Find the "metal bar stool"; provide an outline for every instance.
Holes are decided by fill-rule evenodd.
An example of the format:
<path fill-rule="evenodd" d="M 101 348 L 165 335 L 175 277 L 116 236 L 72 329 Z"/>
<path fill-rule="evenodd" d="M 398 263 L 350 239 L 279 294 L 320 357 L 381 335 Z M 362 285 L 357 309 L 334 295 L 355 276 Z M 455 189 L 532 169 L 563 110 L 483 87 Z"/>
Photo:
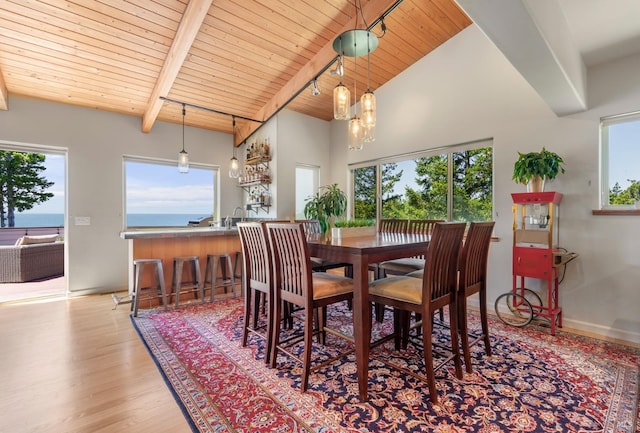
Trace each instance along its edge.
<path fill-rule="evenodd" d="M 200 269 L 199 256 L 183 256 L 181 257 L 175 257 L 173 261 L 172 293 L 175 293 L 176 301 L 175 306 L 178 307 L 181 292 L 195 292 L 195 296 L 200 298 L 202 303 L 204 300 L 204 293 Z M 186 281 L 182 280 L 183 276 L 184 266 L 186 263 L 190 279 Z"/>
<path fill-rule="evenodd" d="M 137 317 L 139 302 L 142 291 L 154 290 L 153 294 L 148 294 L 144 299 L 154 299 L 160 297 L 162 301 L 162 305 L 167 309 L 167 303 L 162 261 L 161 259 L 137 259 L 133 261 L 134 271 L 134 284 L 133 288 L 131 309 L 133 312 L 134 317 Z M 143 282 L 144 270 L 146 265 L 153 266 L 154 284 L 143 288 Z"/>
<path fill-rule="evenodd" d="M 213 302 L 215 294 L 215 289 L 219 287 L 224 287 L 225 293 L 227 293 L 227 288 L 231 286 L 234 297 L 237 297 L 235 278 L 236 274 L 235 265 L 232 269 L 231 256 L 229 253 L 223 253 L 221 254 L 208 254 L 205 270 L 204 288 L 202 292 L 206 291 L 209 285 L 211 290 L 210 295 L 210 301 Z M 218 267 L 220 264 L 221 277 L 218 277 Z M 238 253 L 236 253 L 236 265 L 238 261 Z"/>

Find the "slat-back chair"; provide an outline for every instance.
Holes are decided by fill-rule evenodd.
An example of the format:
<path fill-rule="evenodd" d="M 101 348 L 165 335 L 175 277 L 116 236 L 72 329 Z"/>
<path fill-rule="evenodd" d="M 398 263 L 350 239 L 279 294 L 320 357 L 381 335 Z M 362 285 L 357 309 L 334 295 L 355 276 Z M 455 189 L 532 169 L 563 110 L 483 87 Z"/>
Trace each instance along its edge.
<path fill-rule="evenodd" d="M 386 261 L 379 264 L 379 272 L 381 277 L 384 277 L 388 275 L 403 275 L 424 268 L 425 259 L 424 255 L 407 258 L 403 258 Z M 430 236 L 436 223 L 443 222 L 443 220 L 429 219 L 427 220 L 409 220 L 406 229 L 406 233 L 414 235 Z"/>
<path fill-rule="evenodd" d="M 393 276 L 371 282 L 369 288 L 371 301 L 394 307 L 394 339 L 397 350 L 409 336 L 409 318 L 411 311 L 429 319 L 437 309 L 447 306 L 453 314 L 449 314 L 451 341 L 450 354 L 435 367 L 433 361 L 432 330 L 432 320 L 421 320 L 421 331 L 426 373 L 426 380 L 428 384 L 431 403 L 438 403 L 438 398 L 435 383 L 435 372 L 453 359 L 457 378 L 462 379 L 462 371 L 459 351 L 456 306 L 457 270 L 458 258 L 466 223 L 437 223 L 430 240 L 422 279 L 405 276 Z"/>
<path fill-rule="evenodd" d="M 325 330 L 346 338 L 351 339 L 325 326 L 326 316 L 325 306 L 339 302 L 353 299 L 353 282 L 350 278 L 328 273 L 312 272 L 310 264 L 308 246 L 302 225 L 298 223 L 282 224 L 267 223 L 268 236 L 273 254 L 273 266 L 275 273 L 275 286 L 273 342 L 271 360 L 271 366 L 275 367 L 279 350 L 302 363 L 303 368 L 301 384 L 302 392 L 306 391 L 310 372 L 345 355 L 340 354 L 315 367 L 311 367 L 312 340 L 314 333 L 324 334 Z M 283 301 L 304 308 L 304 332 L 302 336 L 295 336 L 280 342 L 280 323 Z M 293 354 L 288 348 L 302 340 L 304 343 L 304 350 L 301 358 Z M 317 309 L 323 309 L 322 314 L 316 314 Z M 314 316 L 317 325 L 314 329 Z"/>
<path fill-rule="evenodd" d="M 269 362 L 272 349 L 273 334 L 272 311 L 274 299 L 273 272 L 271 260 L 271 253 L 265 225 L 257 222 L 237 223 L 241 245 L 245 270 L 244 288 L 245 298 L 242 346 L 246 346 L 249 332 L 266 339 L 265 354 L 265 363 Z M 267 307 L 262 309 L 265 314 L 266 325 L 258 329 L 259 315 L 261 304 Z"/>
<path fill-rule="evenodd" d="M 495 222 L 471 222 L 460 256 L 459 264 L 458 299 L 458 321 L 460 328 L 461 340 L 465 363 L 466 371 L 471 374 L 472 370 L 470 352 L 470 347 L 483 340 L 487 356 L 491 356 L 491 350 L 488 327 L 486 297 L 488 254 Z M 482 333 L 478 336 L 473 336 L 473 341 L 469 342 L 469 336 L 467 322 L 467 298 L 475 293 L 479 293 L 479 303 Z"/>
<path fill-rule="evenodd" d="M 379 233 L 405 233 L 407 229 L 408 224 L 408 220 L 404 219 L 380 219 Z"/>
<path fill-rule="evenodd" d="M 351 264 L 339 262 L 324 259 L 317 257 L 310 257 L 313 271 L 318 272 L 326 272 L 327 270 L 339 268 L 344 268 L 345 276 L 352 275 L 351 268 L 350 270 Z M 321 234 L 321 227 L 318 220 L 297 220 L 294 222 L 302 224 L 305 235 L 316 235 Z"/>

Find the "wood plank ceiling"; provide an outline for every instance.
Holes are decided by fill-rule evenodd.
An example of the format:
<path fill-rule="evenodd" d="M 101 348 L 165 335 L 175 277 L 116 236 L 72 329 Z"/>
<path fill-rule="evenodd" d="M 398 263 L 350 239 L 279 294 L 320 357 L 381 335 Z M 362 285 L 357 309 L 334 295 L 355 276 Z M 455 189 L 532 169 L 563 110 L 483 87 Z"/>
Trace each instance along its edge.
<path fill-rule="evenodd" d="M 241 119 L 267 120 L 283 107 L 324 120 L 332 119 L 332 91 L 340 78 L 331 72 L 335 67 L 336 54 L 332 47 L 333 40 L 345 30 L 375 25 L 371 30 L 378 35 L 383 34 L 381 16 L 387 29 L 376 50 L 371 53 L 370 89 L 375 90 L 470 24 L 470 20 L 452 0 L 356 0 L 361 11 L 357 14 L 354 0 L 3 0 L 0 4 L 0 109 L 10 109 L 10 95 L 15 94 L 132 115 L 141 118 L 141 130 L 148 132 L 157 120 L 182 123 L 181 106 L 172 100 L 210 109 L 203 110 L 187 106 L 185 124 L 228 133 L 232 132 L 232 118 L 214 111 L 238 115 L 235 141 L 237 145 L 261 124 Z M 367 87 L 366 55 L 357 59 L 357 82 L 358 98 Z M 344 81 L 353 93 L 354 59 L 346 56 Z M 310 81 L 317 77 L 321 95 L 311 96 Z"/>

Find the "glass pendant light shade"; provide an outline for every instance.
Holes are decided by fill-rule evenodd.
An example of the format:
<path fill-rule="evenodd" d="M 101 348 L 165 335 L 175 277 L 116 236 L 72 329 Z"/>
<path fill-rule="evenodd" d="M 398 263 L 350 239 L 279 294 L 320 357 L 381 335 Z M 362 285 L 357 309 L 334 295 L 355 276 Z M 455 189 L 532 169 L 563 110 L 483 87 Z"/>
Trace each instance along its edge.
<path fill-rule="evenodd" d="M 185 105 L 183 102 L 182 107 L 182 150 L 178 154 L 178 169 L 179 173 L 183 174 L 188 173 L 189 169 L 189 154 L 185 150 L 185 118 L 186 112 Z"/>
<path fill-rule="evenodd" d="M 334 118 L 338 120 L 349 120 L 349 112 L 350 92 L 347 87 L 341 83 L 334 88 L 333 95 Z"/>
<path fill-rule="evenodd" d="M 376 99 L 374 93 L 368 90 L 361 96 L 362 121 L 364 125 L 369 126 L 375 126 L 376 122 Z"/>
<path fill-rule="evenodd" d="M 375 126 L 373 126 L 365 125 L 363 121 L 363 141 L 366 143 L 374 142 L 375 140 Z"/>
<path fill-rule="evenodd" d="M 188 173 L 189 169 L 189 155 L 184 149 L 178 153 L 178 169 L 179 173 Z"/>
<path fill-rule="evenodd" d="M 348 150 L 360 150 L 363 148 L 364 134 L 364 130 L 362 124 L 361 119 L 355 116 L 349 120 L 348 129 Z"/>
<path fill-rule="evenodd" d="M 234 156 L 230 159 L 229 176 L 231 178 L 238 178 L 239 176 L 239 164 L 238 159 Z"/>
<path fill-rule="evenodd" d="M 239 178 L 240 172 L 239 164 L 238 160 L 236 156 L 236 147 L 237 146 L 233 145 L 233 155 L 230 161 L 229 172 L 229 178 Z M 235 116 L 232 116 L 232 137 L 234 137 L 236 132 L 236 125 Z"/>

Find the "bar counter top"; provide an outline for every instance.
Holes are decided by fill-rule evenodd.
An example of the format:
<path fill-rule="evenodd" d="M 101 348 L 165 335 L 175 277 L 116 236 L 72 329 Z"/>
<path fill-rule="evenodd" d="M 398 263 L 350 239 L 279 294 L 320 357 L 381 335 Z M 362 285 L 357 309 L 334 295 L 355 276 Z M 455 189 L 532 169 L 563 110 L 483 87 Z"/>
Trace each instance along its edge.
<path fill-rule="evenodd" d="M 235 226 L 230 229 L 227 229 L 223 227 L 196 227 L 174 228 L 153 228 L 132 230 L 120 232 L 120 237 L 123 239 L 149 239 L 172 238 L 204 237 L 213 236 L 238 236 L 238 231 Z"/>

